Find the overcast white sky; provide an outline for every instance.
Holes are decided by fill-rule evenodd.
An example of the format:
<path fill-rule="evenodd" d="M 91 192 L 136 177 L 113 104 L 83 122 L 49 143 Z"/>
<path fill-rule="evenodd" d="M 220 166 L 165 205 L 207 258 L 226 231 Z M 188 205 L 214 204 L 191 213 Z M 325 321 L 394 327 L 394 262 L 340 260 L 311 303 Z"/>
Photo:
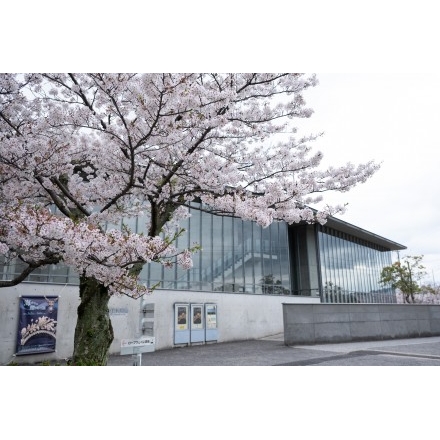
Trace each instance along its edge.
<path fill-rule="evenodd" d="M 348 204 L 347 211 L 341 219 L 406 246 L 407 250 L 400 252 L 400 256 L 409 255 L 424 255 L 424 262 L 428 273 L 425 281 L 440 283 L 440 212 L 438 199 L 440 184 L 439 160 L 440 140 L 440 74 L 390 73 L 349 73 L 317 73 L 319 85 L 304 94 L 307 103 L 315 112 L 310 119 L 300 122 L 301 133 L 307 134 L 324 131 L 325 135 L 314 143 L 324 154 L 324 162 L 335 165 L 349 161 L 356 163 L 365 162 L 372 159 L 382 163 L 381 168 L 371 179 L 346 193 L 332 195 L 328 194 L 325 200 Z"/>

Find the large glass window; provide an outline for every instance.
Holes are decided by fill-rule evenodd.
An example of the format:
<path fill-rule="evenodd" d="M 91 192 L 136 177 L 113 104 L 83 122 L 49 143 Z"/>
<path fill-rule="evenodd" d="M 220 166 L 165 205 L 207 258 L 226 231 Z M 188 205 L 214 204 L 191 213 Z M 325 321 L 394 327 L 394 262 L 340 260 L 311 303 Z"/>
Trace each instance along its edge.
<path fill-rule="evenodd" d="M 187 271 L 175 265 L 168 269 L 157 263 L 146 264 L 141 273 L 141 280 L 151 287 L 156 285 L 160 288 L 186 290 L 236 292 L 259 294 L 298 295 L 314 296 L 320 293 L 323 301 L 332 303 L 395 302 L 394 290 L 379 283 L 380 273 L 383 267 L 391 264 L 391 253 L 388 249 L 325 226 L 311 225 L 299 225 L 289 226 L 283 222 L 275 222 L 265 229 L 255 223 L 228 216 L 213 215 L 200 209 L 200 205 L 194 203 L 190 211 L 191 216 L 179 225 L 186 230 L 175 243 L 178 249 L 185 249 L 197 243 L 202 249 L 193 256 L 193 267 Z M 29 276 L 28 281 L 46 283 L 78 283 L 78 278 L 72 269 L 61 264 L 39 268 Z M 9 279 L 22 271 L 21 263 L 17 260 L 6 266 L 0 259 L 0 278 Z M 138 232 L 145 232 L 148 225 L 147 217 L 125 221 L 113 226 L 121 228 L 125 225 Z"/>
<path fill-rule="evenodd" d="M 193 256 L 193 268 L 188 271 L 175 267 L 171 270 L 163 269 L 160 265 L 153 263 L 144 268 L 142 272 L 142 279 L 151 285 L 160 280 L 160 287 L 170 289 L 197 290 L 287 295 L 291 293 L 289 258 L 287 235 L 287 224 L 280 222 L 275 222 L 265 229 L 255 223 L 228 216 L 220 216 L 201 211 L 197 205 L 190 211 L 191 215 L 185 226 L 186 230 L 185 234 L 181 236 L 176 244 L 181 249 L 197 243 L 201 246 L 201 250 Z"/>
<path fill-rule="evenodd" d="M 323 302 L 337 303 L 341 302 L 356 303 L 384 303 L 395 302 L 394 290 L 379 283 L 380 275 L 383 267 L 391 264 L 391 251 L 383 247 L 332 229 L 324 226 L 320 226 L 318 236 L 322 285 L 322 296 Z"/>

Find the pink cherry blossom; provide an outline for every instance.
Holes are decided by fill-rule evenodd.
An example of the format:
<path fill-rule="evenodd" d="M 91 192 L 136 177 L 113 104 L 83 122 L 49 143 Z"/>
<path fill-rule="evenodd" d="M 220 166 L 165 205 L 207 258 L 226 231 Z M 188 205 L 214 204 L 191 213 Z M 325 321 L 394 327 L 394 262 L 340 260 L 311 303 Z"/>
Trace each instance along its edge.
<path fill-rule="evenodd" d="M 252 220 L 265 227 L 276 221 L 325 223 L 327 216 L 342 211 L 344 206 L 329 207 L 319 212 L 312 211 L 307 205 L 318 201 L 326 191 L 346 191 L 369 178 L 379 168 L 374 162 L 358 165 L 349 164 L 323 169 L 319 169 L 323 154 L 312 150 L 313 141 L 320 135 L 297 137 L 294 118 L 308 118 L 314 113 L 306 105 L 304 95 L 307 89 L 317 85 L 317 77 L 300 74 L 197 74 L 193 73 L 115 74 L 0 74 L 0 254 L 8 259 L 19 258 L 28 268 L 12 281 L 0 281 L 0 287 L 19 283 L 34 269 L 46 264 L 65 263 L 84 276 L 95 278 L 113 293 L 138 296 L 148 292 L 148 288 L 138 284 L 136 268 L 153 260 L 168 266 L 178 264 L 185 268 L 191 268 L 191 253 L 197 249 L 177 249 L 172 245 L 179 233 L 178 222 L 186 217 L 191 202 L 198 201 L 202 209 Z M 122 219 L 143 221 L 144 234 L 119 226 Z"/>

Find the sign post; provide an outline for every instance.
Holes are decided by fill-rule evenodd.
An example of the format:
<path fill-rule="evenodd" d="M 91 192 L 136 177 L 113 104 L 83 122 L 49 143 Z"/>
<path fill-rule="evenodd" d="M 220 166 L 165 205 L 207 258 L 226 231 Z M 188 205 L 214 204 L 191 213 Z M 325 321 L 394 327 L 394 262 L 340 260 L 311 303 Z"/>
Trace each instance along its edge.
<path fill-rule="evenodd" d="M 121 339 L 121 350 L 120 354 L 123 355 L 131 354 L 133 359 L 133 366 L 141 366 L 142 353 L 151 352 L 155 351 L 155 338 L 148 336 L 144 336 L 137 339 Z"/>

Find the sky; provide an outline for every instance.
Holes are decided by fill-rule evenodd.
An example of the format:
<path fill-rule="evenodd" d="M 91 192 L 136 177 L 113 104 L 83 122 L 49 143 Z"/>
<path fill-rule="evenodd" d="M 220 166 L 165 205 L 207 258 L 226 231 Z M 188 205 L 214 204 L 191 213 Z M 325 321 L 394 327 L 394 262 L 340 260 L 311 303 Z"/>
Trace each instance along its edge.
<path fill-rule="evenodd" d="M 403 245 L 408 248 L 400 252 L 400 258 L 406 255 L 422 255 L 427 274 L 423 282 L 440 284 L 440 213 L 438 197 L 440 193 L 439 151 L 440 147 L 440 73 L 322 73 L 316 72 L 319 83 L 315 88 L 307 90 L 304 95 L 307 105 L 315 111 L 309 119 L 298 122 L 299 134 L 306 134 L 324 132 L 323 136 L 314 142 L 314 148 L 321 150 L 324 155 L 323 165 L 339 165 L 347 162 L 362 163 L 372 160 L 381 164 L 381 168 L 368 180 L 345 193 L 324 194 L 324 200 L 329 203 L 347 203 L 347 211 L 338 218 Z M 393 261 L 397 260 L 398 253 L 393 251 Z"/>

